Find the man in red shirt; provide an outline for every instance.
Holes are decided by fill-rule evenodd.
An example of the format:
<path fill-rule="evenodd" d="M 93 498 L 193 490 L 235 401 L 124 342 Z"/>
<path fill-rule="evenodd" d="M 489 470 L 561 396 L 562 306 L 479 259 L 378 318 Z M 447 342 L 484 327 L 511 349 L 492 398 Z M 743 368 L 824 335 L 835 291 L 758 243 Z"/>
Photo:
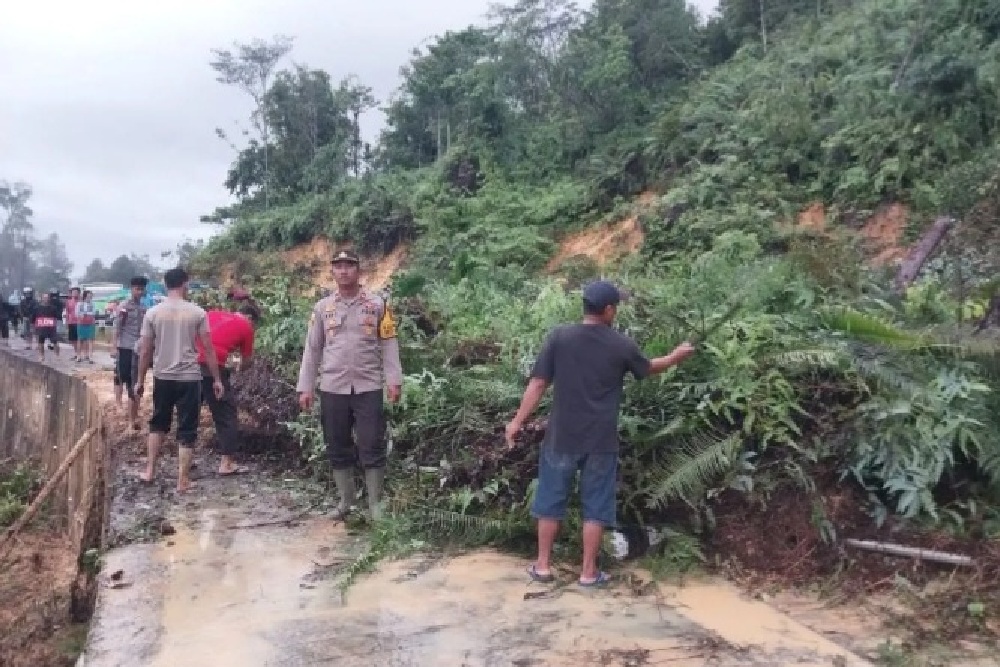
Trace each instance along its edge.
<path fill-rule="evenodd" d="M 207 315 L 212 344 L 217 356 L 224 389 L 222 399 L 217 398 L 211 388 L 213 381 L 205 361 L 204 352 L 199 342 L 199 357 L 205 385 L 202 394 L 210 409 L 216 429 L 221 456 L 219 475 L 224 476 L 247 473 L 248 468 L 235 465 L 234 456 L 239 449 L 238 418 L 238 408 L 230 382 L 230 374 L 227 364 L 230 353 L 238 349 L 240 356 L 240 372 L 250 367 L 254 348 L 254 328 L 259 318 L 259 310 L 248 300 L 235 313 L 225 310 L 208 310 Z"/>

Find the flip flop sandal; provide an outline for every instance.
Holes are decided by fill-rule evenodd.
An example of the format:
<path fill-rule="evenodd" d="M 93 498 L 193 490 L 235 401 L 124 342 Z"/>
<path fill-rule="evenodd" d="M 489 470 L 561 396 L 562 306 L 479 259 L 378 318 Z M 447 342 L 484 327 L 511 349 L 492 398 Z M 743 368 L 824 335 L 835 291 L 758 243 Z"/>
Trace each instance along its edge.
<path fill-rule="evenodd" d="M 590 582 L 585 582 L 581 580 L 578 580 L 578 585 L 585 588 L 595 588 L 604 586 L 611 582 L 612 578 L 611 575 L 600 571 L 596 579 Z"/>
<path fill-rule="evenodd" d="M 543 583 L 551 583 L 555 581 L 555 577 L 552 573 L 542 574 L 537 571 L 535 563 L 533 564 L 526 569 L 528 574 L 534 582 Z"/>
<path fill-rule="evenodd" d="M 244 466 L 237 466 L 235 469 L 229 472 L 217 472 L 218 477 L 228 477 L 248 474 L 251 472 L 249 468 Z"/>

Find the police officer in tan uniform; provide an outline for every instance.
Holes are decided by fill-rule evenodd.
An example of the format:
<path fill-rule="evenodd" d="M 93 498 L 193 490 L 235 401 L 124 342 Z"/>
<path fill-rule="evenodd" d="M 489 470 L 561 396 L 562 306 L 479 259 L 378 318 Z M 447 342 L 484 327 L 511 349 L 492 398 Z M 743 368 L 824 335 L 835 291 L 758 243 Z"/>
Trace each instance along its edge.
<path fill-rule="evenodd" d="M 354 467 L 357 458 L 364 470 L 372 517 L 379 517 L 382 486 L 385 477 L 386 455 L 385 436 L 386 424 L 383 409 L 383 386 L 387 387 L 389 402 L 398 402 L 401 392 L 402 372 L 395 324 L 387 304 L 382 297 L 367 291 L 360 284 L 360 258 L 352 250 L 340 250 L 332 260 L 332 272 L 338 287 L 337 292 L 323 298 L 314 306 L 310 320 L 297 386 L 301 409 L 308 410 L 313 406 L 318 372 L 321 422 L 328 454 L 341 501 L 335 512 L 335 518 L 343 519 L 350 511 L 355 494 Z M 352 436 L 353 427 L 357 442 L 356 452 Z"/>

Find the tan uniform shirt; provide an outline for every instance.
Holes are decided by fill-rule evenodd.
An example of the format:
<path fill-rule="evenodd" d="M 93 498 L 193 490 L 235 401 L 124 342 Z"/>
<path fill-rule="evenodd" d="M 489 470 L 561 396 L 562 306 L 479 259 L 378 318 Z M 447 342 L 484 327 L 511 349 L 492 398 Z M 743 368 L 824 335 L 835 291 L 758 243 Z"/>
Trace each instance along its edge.
<path fill-rule="evenodd" d="M 390 311 L 381 297 L 362 290 L 355 298 L 348 299 L 337 293 L 322 299 L 314 306 L 310 320 L 298 381 L 297 392 L 314 392 L 318 372 L 321 392 L 344 394 L 381 391 L 384 385 L 402 385 L 402 371 L 394 322 Z"/>
<path fill-rule="evenodd" d="M 202 374 L 198 359 L 198 351 L 196 343 L 199 337 L 209 333 L 209 326 L 206 312 L 195 304 L 179 299 L 169 298 L 147 311 L 142 321 L 140 339 L 152 339 L 154 349 L 153 353 L 152 368 L 154 377 L 163 380 L 192 381 L 201 381 Z"/>

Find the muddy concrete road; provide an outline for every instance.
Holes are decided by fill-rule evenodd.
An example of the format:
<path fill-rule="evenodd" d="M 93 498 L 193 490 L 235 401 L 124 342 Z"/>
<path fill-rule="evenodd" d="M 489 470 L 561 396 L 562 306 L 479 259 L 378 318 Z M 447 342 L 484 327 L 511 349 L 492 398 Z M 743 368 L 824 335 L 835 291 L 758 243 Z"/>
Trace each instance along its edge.
<path fill-rule="evenodd" d="M 195 492 L 179 496 L 175 493 L 176 459 L 169 446 L 154 485 L 141 484 L 136 478 L 143 462 L 144 433 L 129 430 L 120 409 L 109 406 L 109 416 L 121 416 L 115 458 L 118 464 L 109 532 L 112 549 L 103 557 L 98 602 L 80 667 L 231 667 L 321 665 L 398 666 L 536 666 L 631 665 L 714 666 L 866 665 L 861 658 L 766 604 L 746 598 L 733 586 L 717 580 L 677 587 L 652 585 L 638 571 L 608 590 L 588 591 L 575 586 L 576 572 L 561 571 L 559 584 L 546 586 L 528 582 L 523 560 L 487 550 L 450 557 L 425 556 L 380 564 L 374 573 L 361 576 L 343 594 L 340 585 L 349 567 L 365 549 L 365 537 L 323 517 L 333 500 L 321 489 L 272 467 L 251 466 L 250 474 L 222 479 L 214 474 L 218 458 L 203 447 L 196 453 Z M 94 366 L 73 364 L 64 357 L 48 357 L 46 363 L 81 376 L 112 404 L 111 359 L 104 353 Z M 202 420 L 203 434 L 212 433 L 207 413 Z"/>
<path fill-rule="evenodd" d="M 350 535 L 343 526 L 315 516 L 293 525 L 257 525 L 268 521 L 225 503 L 174 508 L 171 534 L 157 542 L 113 549 L 104 560 L 102 589 L 82 666 L 90 667 L 161 666 L 219 667 L 325 665 L 420 666 L 473 665 L 657 665 L 697 666 L 863 665 L 868 663 L 763 603 L 746 599 L 730 585 L 714 581 L 678 588 L 649 586 L 639 595 L 635 583 L 597 592 L 578 589 L 570 571 L 556 587 L 529 583 L 521 560 L 486 550 L 446 559 L 419 557 L 380 565 L 375 574 L 360 577 L 344 594 L 339 587 L 343 571 L 364 548 L 362 535 Z"/>

